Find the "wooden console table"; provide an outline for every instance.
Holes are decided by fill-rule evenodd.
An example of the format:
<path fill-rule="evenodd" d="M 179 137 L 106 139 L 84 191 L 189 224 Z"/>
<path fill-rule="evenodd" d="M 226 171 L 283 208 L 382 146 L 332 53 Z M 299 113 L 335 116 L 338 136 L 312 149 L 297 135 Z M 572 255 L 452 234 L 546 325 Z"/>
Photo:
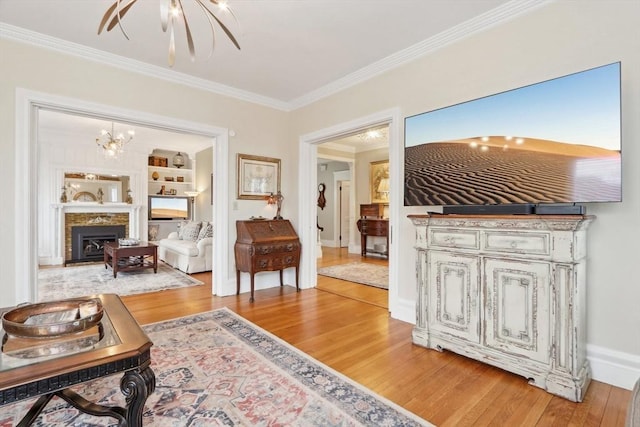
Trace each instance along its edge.
<path fill-rule="evenodd" d="M 378 219 L 362 218 L 357 221 L 357 226 L 361 236 L 361 256 L 366 257 L 366 253 L 374 253 L 388 257 L 389 239 L 388 233 L 389 225 L 389 221 L 386 219 Z M 367 238 L 370 236 L 380 236 L 386 238 L 386 245 L 384 251 L 375 251 L 377 250 L 367 248 Z"/>
<path fill-rule="evenodd" d="M 0 406 L 39 396 L 29 411 L 17 425 L 19 427 L 32 425 L 53 396 L 58 396 L 81 411 L 94 415 L 117 418 L 119 426 L 142 427 L 142 417 L 146 398 L 155 390 L 155 375 L 150 367 L 151 361 L 150 349 L 153 344 L 124 305 L 118 296 L 114 294 L 97 295 L 102 302 L 104 313 L 101 323 L 103 335 L 95 345 L 66 352 L 35 357 L 13 357 L 4 351 L 0 352 Z M 87 400 L 70 389 L 74 385 L 115 374 L 124 373 L 120 383 L 121 391 L 125 395 L 126 407 L 98 405 Z M 3 338 L 3 346 L 12 339 L 0 328 L 0 334 Z M 43 338 L 35 346 L 42 346 Z"/>
<path fill-rule="evenodd" d="M 283 270 L 293 266 L 296 270 L 296 290 L 300 290 L 298 282 L 301 245 L 298 237 L 289 220 L 249 220 L 236 222 L 237 238 L 234 248 L 237 277 L 237 294 L 240 294 L 240 272 L 248 272 L 251 277 L 251 291 L 250 302 L 254 302 L 254 273 L 265 271 L 279 271 L 280 281 L 280 286 L 283 286 Z"/>

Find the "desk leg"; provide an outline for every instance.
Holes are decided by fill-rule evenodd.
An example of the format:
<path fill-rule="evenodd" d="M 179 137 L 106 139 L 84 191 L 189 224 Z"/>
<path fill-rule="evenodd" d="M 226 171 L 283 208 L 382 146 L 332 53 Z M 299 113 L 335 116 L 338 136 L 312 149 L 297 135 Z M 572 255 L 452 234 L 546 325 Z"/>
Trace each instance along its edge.
<path fill-rule="evenodd" d="M 236 295 L 239 295 L 240 291 L 240 270 L 236 270 L 236 283 L 237 291 Z"/>
<path fill-rule="evenodd" d="M 280 285 L 282 288 L 283 284 L 283 269 L 279 270 Z"/>
<path fill-rule="evenodd" d="M 297 266 L 295 267 L 296 281 L 296 291 L 299 292 L 299 266 Z"/>
<path fill-rule="evenodd" d="M 250 291 L 251 295 L 250 298 L 250 302 L 253 303 L 254 301 L 254 279 L 255 273 L 252 272 L 251 275 Z"/>

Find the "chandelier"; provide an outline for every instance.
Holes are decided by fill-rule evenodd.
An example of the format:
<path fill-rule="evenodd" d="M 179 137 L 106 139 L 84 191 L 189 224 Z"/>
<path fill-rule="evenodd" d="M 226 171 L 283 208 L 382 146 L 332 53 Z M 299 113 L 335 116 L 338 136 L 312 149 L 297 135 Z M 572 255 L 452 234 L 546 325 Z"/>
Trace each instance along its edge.
<path fill-rule="evenodd" d="M 161 27 L 165 34 L 169 29 L 169 45 L 168 64 L 172 67 L 175 61 L 175 40 L 174 27 L 182 21 L 184 25 L 188 46 L 192 61 L 195 61 L 195 50 L 194 43 L 190 27 L 183 6 L 183 0 L 159 0 Z M 117 26 L 121 31 L 127 40 L 130 40 L 122 24 L 122 19 L 138 0 L 116 0 L 106 11 L 100 23 L 98 30 L 98 36 L 106 26 L 107 31 L 110 31 Z M 219 10 L 229 12 L 235 20 L 235 15 L 228 7 L 225 0 L 193 0 L 202 10 L 208 21 L 211 29 L 212 37 L 212 53 L 215 46 L 215 28 L 216 23 L 236 47 L 240 51 L 240 46 L 236 39 L 229 29 L 214 13 L 205 3 L 211 3 L 217 6 Z"/>
<path fill-rule="evenodd" d="M 135 134 L 134 130 L 127 131 L 128 138 L 122 132 L 116 135 L 114 131 L 114 124 L 112 121 L 111 132 L 103 129 L 101 132 L 101 137 L 96 138 L 96 141 L 98 152 L 103 154 L 106 159 L 117 159 L 124 151 L 124 146 L 133 139 Z"/>

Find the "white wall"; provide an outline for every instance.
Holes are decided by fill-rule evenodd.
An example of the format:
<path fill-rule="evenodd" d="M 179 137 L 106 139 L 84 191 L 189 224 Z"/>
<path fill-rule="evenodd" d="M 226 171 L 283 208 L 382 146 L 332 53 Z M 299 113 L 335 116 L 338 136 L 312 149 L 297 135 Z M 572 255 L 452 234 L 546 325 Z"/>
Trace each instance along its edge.
<path fill-rule="evenodd" d="M 292 115 L 291 125 L 293 135 L 304 135 L 397 106 L 405 117 L 616 61 L 622 61 L 623 203 L 588 204 L 587 211 L 597 217 L 590 229 L 588 280 L 588 320 L 587 331 L 589 355 L 595 378 L 629 387 L 640 374 L 640 286 L 636 281 L 637 243 L 640 239 L 640 169 L 636 167 L 640 154 L 640 36 L 638 28 L 640 1 L 601 1 L 589 0 L 577 2 L 567 0 L 554 2 L 509 22 L 452 44 L 427 56 L 296 111 Z M 414 255 L 413 251 L 414 229 L 409 220 L 405 218 L 399 230 L 394 230 L 394 242 L 401 246 L 399 260 L 399 297 L 406 301 L 415 301 Z M 427 211 L 420 208 L 401 208 L 402 216 Z M 393 190 L 401 194 L 402 183 L 392 182 Z M 401 198 L 396 198 L 396 203 L 402 204 Z"/>

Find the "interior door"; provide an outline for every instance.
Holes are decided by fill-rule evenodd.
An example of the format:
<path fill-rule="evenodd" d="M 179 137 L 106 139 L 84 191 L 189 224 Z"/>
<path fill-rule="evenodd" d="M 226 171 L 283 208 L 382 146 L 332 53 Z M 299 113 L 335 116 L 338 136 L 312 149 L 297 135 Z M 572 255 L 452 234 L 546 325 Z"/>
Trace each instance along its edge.
<path fill-rule="evenodd" d="M 339 243 L 340 247 L 348 247 L 350 242 L 349 241 L 351 223 L 349 206 L 350 194 L 350 181 L 340 181 L 340 191 L 339 195 L 340 201 L 340 211 L 339 215 L 340 219 L 339 236 Z"/>

